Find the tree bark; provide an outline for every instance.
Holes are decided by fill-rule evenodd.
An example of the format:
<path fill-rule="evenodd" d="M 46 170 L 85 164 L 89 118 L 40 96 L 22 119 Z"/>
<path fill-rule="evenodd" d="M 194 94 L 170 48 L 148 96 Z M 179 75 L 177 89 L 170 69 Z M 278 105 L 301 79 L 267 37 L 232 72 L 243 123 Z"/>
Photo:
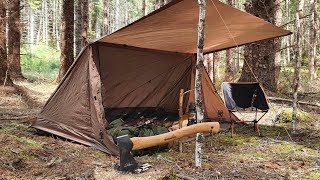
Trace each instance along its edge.
<path fill-rule="evenodd" d="M 220 64 L 220 57 L 219 52 L 215 52 L 214 54 L 213 52 L 213 76 L 214 74 L 213 82 L 215 83 L 220 80 L 220 72 L 219 68 Z"/>
<path fill-rule="evenodd" d="M 226 49 L 226 59 L 225 70 L 224 81 L 229 82 L 233 80 L 234 79 L 234 75 L 235 67 L 233 57 L 233 53 L 232 49 L 228 49 L 227 51 Z"/>
<path fill-rule="evenodd" d="M 244 57 L 246 61 L 243 66 L 242 74 L 239 81 L 246 81 L 244 82 L 257 81 L 262 83 L 265 88 L 276 92 L 280 71 L 280 63 L 279 56 L 276 52 L 280 50 L 281 43 L 278 37 L 275 39 L 262 41 L 245 46 L 244 51 Z M 245 4 L 245 10 L 250 13 L 256 16 L 266 20 L 273 24 L 277 24 L 278 20 L 275 18 L 280 17 L 279 13 L 281 13 L 280 4 L 282 3 L 276 3 L 278 0 L 269 1 L 271 0 L 263 0 L 255 1 L 247 0 Z"/>
<path fill-rule="evenodd" d="M 295 33 L 296 39 L 295 58 L 294 76 L 293 83 L 293 104 L 292 123 L 292 127 L 293 133 L 295 133 L 299 122 L 297 118 L 297 109 L 298 95 L 298 91 L 300 80 L 300 73 L 302 58 L 302 47 L 301 43 L 300 45 L 302 36 L 301 33 L 301 23 L 300 18 L 302 17 L 303 11 L 304 0 L 297 0 L 296 20 L 296 35 Z"/>
<path fill-rule="evenodd" d="M 86 46 L 88 42 L 88 36 L 87 38 L 88 30 L 88 0 L 78 0 L 77 6 L 76 11 L 77 9 L 77 14 L 76 29 L 75 27 L 76 33 L 75 31 L 76 36 L 75 40 L 76 50 L 76 56 L 78 56 L 82 49 L 82 48 Z"/>
<path fill-rule="evenodd" d="M 116 30 L 120 29 L 121 27 L 121 18 L 120 9 L 121 3 L 120 5 L 120 0 L 116 0 L 115 15 L 115 24 Z"/>
<path fill-rule="evenodd" d="M 103 24 L 104 34 L 108 34 L 109 32 L 108 28 L 109 28 L 108 22 L 109 18 L 109 0 L 103 0 Z"/>
<path fill-rule="evenodd" d="M 316 67 L 316 59 L 315 61 L 316 55 L 316 39 L 317 34 L 316 27 L 316 18 L 317 20 L 316 12 L 316 8 L 317 0 L 309 0 L 309 13 L 310 15 L 309 20 L 310 18 L 309 25 L 309 43 L 310 45 L 308 49 L 310 51 L 308 52 L 309 58 L 309 79 L 312 80 L 316 79 L 317 78 Z"/>
<path fill-rule="evenodd" d="M 145 16 L 147 13 L 146 0 L 142 0 L 142 16 Z"/>
<path fill-rule="evenodd" d="M 205 55 L 206 65 L 207 71 L 212 82 L 214 82 L 214 62 L 213 58 L 214 58 L 213 56 L 215 55 L 212 55 L 217 53 L 211 53 L 206 55 Z"/>
<path fill-rule="evenodd" d="M 22 71 L 21 73 L 20 58 L 20 0 L 12 0 L 7 4 L 8 6 L 8 55 L 9 67 L 9 71 L 11 78 L 15 79 L 19 79 L 23 78 Z"/>
<path fill-rule="evenodd" d="M 72 64 L 74 59 L 74 39 L 73 34 L 74 36 L 74 10 L 73 12 L 74 6 L 74 0 L 63 0 L 63 6 L 62 25 L 61 46 L 61 51 L 60 64 L 59 75 L 57 80 L 60 82 L 65 74 Z"/>
<path fill-rule="evenodd" d="M 0 0 L 0 84 L 1 86 L 6 85 L 12 85 L 12 82 L 8 73 L 8 63 L 7 59 L 6 36 L 6 0 Z"/>
<path fill-rule="evenodd" d="M 205 16 L 206 6 L 206 0 L 198 0 L 199 6 L 199 12 L 198 33 L 198 38 L 197 59 L 196 65 L 195 86 L 195 93 L 196 107 L 197 119 L 197 123 L 201 123 L 203 121 L 204 113 L 202 103 L 202 71 L 203 63 L 204 55 L 203 57 L 204 37 Z M 197 133 L 196 138 L 195 159 L 195 166 L 197 167 L 201 167 L 202 151 L 202 146 L 203 136 L 201 133 Z"/>
<path fill-rule="evenodd" d="M 165 5 L 165 1 L 163 0 L 155 0 L 155 9 L 157 9 Z"/>
<path fill-rule="evenodd" d="M 235 73 L 235 65 L 233 55 L 233 51 L 232 49 L 228 49 L 227 51 L 226 49 L 226 59 L 225 70 L 224 81 L 228 82 L 232 80 L 235 74 L 234 71 Z M 231 6 L 233 6 L 233 0 L 227 0 L 227 4 Z"/>

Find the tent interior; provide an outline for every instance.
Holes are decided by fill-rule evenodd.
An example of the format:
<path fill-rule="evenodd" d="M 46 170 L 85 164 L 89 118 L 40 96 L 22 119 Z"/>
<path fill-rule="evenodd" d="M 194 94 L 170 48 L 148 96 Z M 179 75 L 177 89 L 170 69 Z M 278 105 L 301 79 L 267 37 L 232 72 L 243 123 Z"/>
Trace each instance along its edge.
<path fill-rule="evenodd" d="M 138 116 L 149 117 L 156 115 L 160 117 L 164 120 L 178 120 L 179 98 L 180 89 L 189 90 L 194 89 L 194 72 L 195 54 L 178 53 L 155 50 L 148 50 L 144 49 L 105 43 L 99 43 L 97 50 L 98 58 L 100 69 L 102 102 L 105 112 L 106 118 L 109 122 L 120 117 L 126 119 L 131 119 Z M 205 70 L 204 69 L 203 88 L 202 93 L 207 97 L 202 99 L 208 102 L 204 105 L 205 109 L 205 118 L 213 120 L 228 121 L 227 111 L 215 89 Z M 187 108 L 189 101 L 194 101 L 194 93 L 185 95 L 183 107 L 184 112 L 187 112 Z M 223 112 L 225 112 L 226 116 L 222 116 Z M 220 115 L 216 114 L 219 110 Z"/>
<path fill-rule="evenodd" d="M 116 112 L 123 114 L 128 114 L 120 110 L 128 111 L 132 114 L 134 109 L 143 113 L 143 108 L 162 108 L 166 111 L 178 115 L 178 101 L 180 88 L 186 89 L 190 89 L 191 81 L 191 70 L 193 55 L 188 54 L 164 52 L 165 51 L 150 50 L 146 51 L 140 48 L 132 48 L 113 45 L 109 45 L 106 43 L 100 43 L 98 49 L 100 68 L 102 101 L 104 109 L 106 109 L 106 117 L 109 122 L 115 118 L 111 116 L 117 116 Z M 187 103 L 183 104 L 185 108 Z"/>

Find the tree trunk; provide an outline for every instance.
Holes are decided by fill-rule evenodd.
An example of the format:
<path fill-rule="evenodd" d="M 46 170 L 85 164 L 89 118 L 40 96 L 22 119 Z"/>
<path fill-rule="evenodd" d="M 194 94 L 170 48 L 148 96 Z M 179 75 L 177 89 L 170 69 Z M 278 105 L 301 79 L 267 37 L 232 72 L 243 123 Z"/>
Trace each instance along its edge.
<path fill-rule="evenodd" d="M 302 16 L 303 12 L 303 8 L 304 0 L 298 0 L 297 2 L 296 21 L 296 35 L 295 33 L 296 39 L 295 58 L 294 76 L 293 83 L 293 104 L 292 123 L 292 129 L 294 134 L 296 130 L 298 123 L 299 123 L 297 117 L 297 109 L 298 95 L 298 91 L 300 80 L 300 73 L 302 58 L 302 47 L 301 43 L 300 45 L 302 36 L 301 33 L 301 24 L 300 19 Z"/>
<path fill-rule="evenodd" d="M 88 30 L 88 0 L 78 0 L 77 9 L 76 7 L 77 13 L 77 17 L 76 26 L 75 30 L 76 30 L 75 34 L 76 34 L 75 42 L 76 50 L 76 56 L 78 56 L 84 46 L 86 46 L 88 42 L 88 36 L 87 38 Z"/>
<path fill-rule="evenodd" d="M 0 0 L 0 84 L 1 86 L 6 85 L 12 85 L 12 82 L 8 73 L 8 63 L 7 59 L 6 36 L 6 0 Z"/>
<path fill-rule="evenodd" d="M 121 18 L 120 9 L 121 3 L 120 5 L 120 0 L 116 0 L 115 15 L 115 24 L 116 30 L 120 29 L 121 25 Z"/>
<path fill-rule="evenodd" d="M 308 49 L 309 50 L 308 55 L 309 53 L 309 79 L 312 80 L 316 79 L 317 78 L 315 58 L 316 58 L 316 37 L 317 33 L 316 28 L 316 17 L 317 19 L 316 12 L 316 6 L 317 0 L 310 0 L 309 3 L 309 12 L 310 16 L 309 34 L 309 41 L 310 45 Z"/>
<path fill-rule="evenodd" d="M 74 59 L 74 47 L 73 49 L 74 41 L 74 36 L 73 38 L 74 32 L 74 10 L 73 12 L 74 6 L 74 0 L 63 0 L 63 5 L 62 26 L 61 45 L 61 49 L 60 66 L 58 80 L 60 82 L 65 74 L 72 64 Z"/>
<path fill-rule="evenodd" d="M 82 22 L 81 39 L 81 48 L 85 47 L 88 43 L 88 34 L 89 18 L 89 9 L 88 0 L 81 0 L 83 1 L 82 4 Z"/>
<path fill-rule="evenodd" d="M 220 57 L 219 52 L 215 52 L 214 54 L 213 52 L 213 76 L 214 74 L 213 82 L 215 83 L 220 80 L 220 73 L 219 69 L 220 63 Z"/>
<path fill-rule="evenodd" d="M 157 9 L 163 6 L 164 4 L 165 6 L 165 4 L 164 0 L 155 0 L 155 9 Z"/>
<path fill-rule="evenodd" d="M 240 79 L 239 81 L 246 81 L 244 82 L 257 81 L 262 83 L 265 88 L 276 92 L 280 71 L 280 63 L 278 58 L 277 51 L 279 51 L 281 44 L 279 38 L 271 40 L 266 40 L 258 42 L 245 46 L 244 51 L 244 55 L 245 61 Z M 276 4 L 275 1 L 263 0 L 255 1 L 247 0 L 245 4 L 245 10 L 250 13 L 256 16 L 266 20 L 273 24 L 277 24 L 278 20 L 275 19 L 279 16 L 279 9 L 280 3 Z"/>
<path fill-rule="evenodd" d="M 235 69 L 233 57 L 233 53 L 232 49 L 228 49 L 227 51 L 226 49 L 226 59 L 225 70 L 224 81 L 229 82 L 233 80 L 234 78 L 234 76 L 235 72 L 234 74 Z"/>
<path fill-rule="evenodd" d="M 212 82 L 214 82 L 214 65 L 213 54 L 214 54 L 216 53 L 212 53 L 208 54 L 205 56 L 207 71 Z"/>
<path fill-rule="evenodd" d="M 279 38 L 277 38 L 273 40 L 274 54 L 275 54 L 274 61 L 274 77 L 272 81 L 275 84 L 272 86 L 276 87 L 272 90 L 277 90 L 277 86 L 278 86 L 281 69 L 281 50 L 280 52 L 281 46 L 281 39 Z M 282 15 L 281 2 L 282 4 L 283 0 L 275 0 L 274 3 L 274 10 L 273 8 L 274 13 L 274 17 L 272 23 L 279 27 L 280 26 L 282 25 Z"/>
<path fill-rule="evenodd" d="M 108 34 L 109 32 L 108 28 L 109 28 L 108 22 L 109 18 L 109 1 L 107 0 L 103 0 L 103 24 L 104 34 Z"/>
<path fill-rule="evenodd" d="M 8 6 L 8 55 L 9 67 L 9 71 L 11 78 L 16 79 L 24 78 L 23 77 L 21 72 L 20 59 L 20 0 L 12 0 L 11 2 L 7 4 Z"/>
<path fill-rule="evenodd" d="M 76 56 L 80 53 L 81 49 L 81 38 L 82 22 L 82 10 L 81 5 L 82 7 L 82 1 L 84 0 L 76 0 L 75 9 L 76 18 L 75 25 L 75 54 Z"/>
<path fill-rule="evenodd" d="M 201 123 L 203 121 L 204 113 L 202 103 L 202 71 L 203 63 L 204 55 L 203 57 L 204 37 L 205 16 L 206 4 L 206 0 L 198 0 L 199 6 L 199 12 L 198 33 L 198 38 L 197 59 L 196 65 L 195 86 L 195 93 L 196 107 L 197 119 L 197 123 Z M 202 151 L 202 146 L 203 136 L 201 133 L 197 133 L 196 138 L 195 159 L 195 166 L 197 167 L 201 167 Z"/>
<path fill-rule="evenodd" d="M 226 59 L 225 70 L 224 81 L 228 82 L 232 80 L 235 73 L 234 74 L 235 70 L 235 67 L 233 55 L 233 51 L 232 49 L 228 49 L 227 51 L 226 49 Z M 233 0 L 227 0 L 227 4 L 231 6 L 233 6 Z"/>
<path fill-rule="evenodd" d="M 144 16 L 148 13 L 147 12 L 146 0 L 142 0 L 142 16 Z"/>

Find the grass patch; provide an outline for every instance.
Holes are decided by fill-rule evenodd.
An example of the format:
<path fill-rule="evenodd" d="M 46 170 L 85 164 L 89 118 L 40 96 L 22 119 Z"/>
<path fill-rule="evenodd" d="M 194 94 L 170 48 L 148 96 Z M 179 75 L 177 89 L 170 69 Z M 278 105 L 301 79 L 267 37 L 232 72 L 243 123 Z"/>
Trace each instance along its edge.
<path fill-rule="evenodd" d="M 275 144 L 270 147 L 277 152 L 286 154 L 288 153 L 292 153 L 298 151 L 299 151 L 304 148 L 303 147 L 302 145 L 292 144 L 286 143 L 283 143 L 279 144 Z"/>
<path fill-rule="evenodd" d="M 101 159 L 106 157 L 106 153 L 105 153 L 101 151 L 96 151 L 93 153 L 93 157 L 98 158 L 96 159 Z"/>
<path fill-rule="evenodd" d="M 41 148 L 42 146 L 37 142 L 31 139 L 25 138 L 16 137 L 17 141 L 26 145 L 32 148 Z"/>
<path fill-rule="evenodd" d="M 231 137 L 227 135 L 222 135 L 217 138 L 217 141 L 220 143 L 225 144 L 223 145 L 236 146 L 246 144 L 254 144 L 258 143 L 257 138 L 258 137 L 252 136 L 250 133 L 249 135 L 243 134 L 237 134 L 233 137 Z"/>
<path fill-rule="evenodd" d="M 9 123 L 11 124 L 6 124 L 6 126 L 1 128 L 0 129 L 0 133 L 5 134 L 15 134 L 28 129 L 28 128 L 29 127 L 22 124 L 16 123 Z"/>
<path fill-rule="evenodd" d="M 261 159 L 265 160 L 269 160 L 273 158 L 274 156 L 272 154 L 260 153 L 239 153 L 241 154 L 236 154 L 232 155 L 230 159 L 233 161 L 237 161 L 244 160 L 242 161 L 252 160 Z"/>
<path fill-rule="evenodd" d="M 320 178 L 320 171 L 314 171 L 316 172 L 312 172 L 309 177 L 308 179 L 311 180 L 319 180 Z"/>

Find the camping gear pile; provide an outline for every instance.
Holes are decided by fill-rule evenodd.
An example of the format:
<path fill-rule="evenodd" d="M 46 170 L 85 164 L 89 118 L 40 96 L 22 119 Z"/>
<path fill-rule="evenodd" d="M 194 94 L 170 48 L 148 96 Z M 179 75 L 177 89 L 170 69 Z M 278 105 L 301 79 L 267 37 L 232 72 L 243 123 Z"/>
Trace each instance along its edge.
<path fill-rule="evenodd" d="M 121 119 L 115 119 L 107 128 L 107 133 L 111 135 L 116 143 L 116 138 L 120 136 L 127 135 L 131 138 L 132 137 L 145 137 L 157 135 L 169 132 L 167 128 L 159 124 L 158 125 L 153 123 L 153 119 L 149 120 L 143 119 L 137 124 L 129 124 L 125 123 L 125 121 Z M 160 145 L 158 146 L 152 147 L 145 149 L 133 151 L 133 154 L 139 156 L 147 154 L 152 154 L 163 150 L 167 148 L 167 145 Z"/>

